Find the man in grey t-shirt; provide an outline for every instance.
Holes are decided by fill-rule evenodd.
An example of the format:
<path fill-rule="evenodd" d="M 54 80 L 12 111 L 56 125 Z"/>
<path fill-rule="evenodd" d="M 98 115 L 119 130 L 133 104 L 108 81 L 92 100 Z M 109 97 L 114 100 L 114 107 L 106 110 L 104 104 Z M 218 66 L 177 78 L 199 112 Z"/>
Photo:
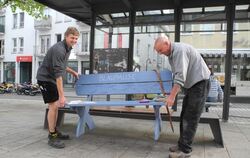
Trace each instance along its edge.
<path fill-rule="evenodd" d="M 166 102 L 167 106 L 173 106 L 177 94 L 180 90 L 183 86 L 185 95 L 183 101 L 181 114 L 180 119 L 180 135 L 179 140 L 177 146 L 170 147 L 170 151 L 169 158 L 183 158 L 190 157 L 192 151 L 192 147 L 191 147 L 201 114 L 202 113 L 207 96 L 209 88 L 209 80 L 210 72 L 207 66 L 199 53 L 190 45 L 182 43 L 174 43 L 170 42 L 167 36 L 161 36 L 156 39 L 154 47 L 157 53 L 168 56 L 168 59 L 171 66 L 174 77 L 174 85 L 169 96 L 167 97 Z"/>
<path fill-rule="evenodd" d="M 73 27 L 69 27 L 66 31 L 64 35 L 64 40 L 57 43 L 52 46 L 48 51 L 41 65 L 38 70 L 37 75 L 37 79 L 43 96 L 44 104 L 48 103 L 49 110 L 47 119 L 48 121 L 48 128 L 49 132 L 48 139 L 49 137 L 48 144 L 51 146 L 57 148 L 64 148 L 65 146 L 61 140 L 69 139 L 68 135 L 63 134 L 56 129 L 56 125 L 58 113 L 58 107 L 64 107 L 66 100 L 64 95 L 63 84 L 63 77 L 66 70 L 69 73 L 78 78 L 78 73 L 71 68 L 67 67 L 67 63 L 70 53 L 72 46 L 76 44 L 79 36 L 79 31 Z"/>

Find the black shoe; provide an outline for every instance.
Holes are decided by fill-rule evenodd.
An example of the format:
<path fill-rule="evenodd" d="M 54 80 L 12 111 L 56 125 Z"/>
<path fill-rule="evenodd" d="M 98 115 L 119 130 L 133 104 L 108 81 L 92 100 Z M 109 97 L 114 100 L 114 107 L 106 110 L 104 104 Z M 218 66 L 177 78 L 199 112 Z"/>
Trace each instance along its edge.
<path fill-rule="evenodd" d="M 185 153 L 179 150 L 175 152 L 170 152 L 169 154 L 169 158 L 190 158 L 191 157 L 191 153 Z"/>
<path fill-rule="evenodd" d="M 71 137 L 67 134 L 64 134 L 58 131 L 56 131 L 57 133 L 57 138 L 63 140 L 69 140 L 70 138 Z"/>
<path fill-rule="evenodd" d="M 49 133 L 48 139 L 49 137 L 48 143 L 49 145 L 55 148 L 60 149 L 65 147 L 65 144 L 59 140 L 59 137 L 58 139 L 57 134 L 50 135 Z"/>
<path fill-rule="evenodd" d="M 178 151 L 179 149 L 178 145 L 173 146 L 169 147 L 169 151 L 174 152 Z"/>

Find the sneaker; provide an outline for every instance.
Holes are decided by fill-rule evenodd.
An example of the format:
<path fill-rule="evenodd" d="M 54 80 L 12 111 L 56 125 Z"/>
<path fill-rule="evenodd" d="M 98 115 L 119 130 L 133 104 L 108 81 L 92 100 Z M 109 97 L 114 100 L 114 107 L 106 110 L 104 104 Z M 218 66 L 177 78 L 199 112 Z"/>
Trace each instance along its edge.
<path fill-rule="evenodd" d="M 59 137 L 58 139 L 57 134 L 54 134 L 53 136 L 49 134 L 48 139 L 49 137 L 48 143 L 49 145 L 55 148 L 60 149 L 65 147 L 65 144 L 59 140 Z"/>
<path fill-rule="evenodd" d="M 173 146 L 169 147 L 169 151 L 171 152 L 175 152 L 179 150 L 179 149 L 178 145 Z"/>
<path fill-rule="evenodd" d="M 56 131 L 57 133 L 57 138 L 63 140 L 69 140 L 70 138 L 71 137 L 67 134 L 64 134 L 58 131 Z"/>
<path fill-rule="evenodd" d="M 181 151 L 177 150 L 179 151 L 173 152 L 172 151 L 169 155 L 169 158 L 187 158 L 191 157 L 191 153 L 185 153 Z"/>

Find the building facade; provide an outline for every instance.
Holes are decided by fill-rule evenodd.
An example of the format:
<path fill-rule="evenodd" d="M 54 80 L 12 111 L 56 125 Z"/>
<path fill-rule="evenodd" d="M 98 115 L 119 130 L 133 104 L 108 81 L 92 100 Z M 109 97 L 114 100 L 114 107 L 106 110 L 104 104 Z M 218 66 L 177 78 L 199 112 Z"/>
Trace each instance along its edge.
<path fill-rule="evenodd" d="M 35 19 L 26 13 L 17 9 L 16 13 L 12 13 L 11 8 L 5 8 L 0 11 L 0 78 L 1 82 L 5 81 L 18 83 L 29 82 L 36 83 L 36 72 L 44 57 L 48 49 L 55 43 L 64 39 L 64 32 L 68 26 L 75 26 L 80 32 L 80 36 L 77 44 L 72 51 L 68 64 L 75 70 L 82 74 L 89 74 L 89 55 L 90 27 L 78 21 L 60 13 L 52 9 L 46 8 L 44 12 L 47 18 L 38 20 Z M 226 23 L 222 21 L 214 23 L 181 23 L 181 36 L 180 41 L 193 45 L 202 55 L 206 61 L 209 67 L 213 68 L 215 73 L 222 76 L 220 80 L 223 86 L 224 79 L 226 48 Z M 134 71 L 142 71 L 156 69 L 170 68 L 166 57 L 159 56 L 154 49 L 154 41 L 159 34 L 164 33 L 168 35 L 171 41 L 174 41 L 174 36 L 175 28 L 173 24 L 165 25 L 135 26 L 134 45 L 133 51 L 134 53 Z M 232 76 L 232 85 L 234 88 L 237 82 L 244 81 L 248 82 L 250 79 L 250 25 L 249 21 L 236 21 L 234 26 Z M 94 49 L 117 49 L 124 48 L 123 50 L 129 47 L 129 27 L 122 26 L 110 28 L 106 27 L 95 30 L 95 38 Z M 74 82 L 74 78 L 69 74 L 65 74 L 65 85 L 71 86 Z M 122 66 L 125 70 L 126 60 L 121 58 L 117 65 L 124 63 Z M 117 14 L 110 16 L 119 16 Z"/>
<path fill-rule="evenodd" d="M 43 59 L 48 49 L 54 44 L 64 39 L 64 33 L 68 26 L 72 26 L 76 27 L 80 31 L 80 35 L 77 46 L 73 50 L 70 57 L 68 65 L 80 73 L 86 73 L 89 68 L 89 26 L 86 25 L 51 9 L 47 8 L 45 10 L 46 19 L 35 19 L 26 13 L 18 9 L 14 14 L 10 8 L 4 8 L 0 13 L 0 60 L 0 76 L 1 82 L 11 82 L 20 83 L 27 82 L 36 83 L 36 74 L 37 70 Z M 72 76 L 66 73 L 65 78 L 65 84 L 73 84 L 74 81 Z M 8 27 L 5 25 L 8 24 Z"/>

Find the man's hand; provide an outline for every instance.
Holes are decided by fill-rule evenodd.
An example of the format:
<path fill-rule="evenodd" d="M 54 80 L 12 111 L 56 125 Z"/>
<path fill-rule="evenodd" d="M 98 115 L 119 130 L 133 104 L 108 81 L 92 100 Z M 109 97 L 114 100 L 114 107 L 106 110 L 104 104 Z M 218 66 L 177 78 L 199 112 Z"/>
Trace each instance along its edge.
<path fill-rule="evenodd" d="M 75 79 L 79 79 L 79 74 L 75 71 L 72 69 L 68 67 L 67 66 L 66 71 L 71 74 L 75 77 L 77 78 Z"/>
<path fill-rule="evenodd" d="M 176 96 L 180 90 L 180 85 L 176 84 L 174 84 L 174 85 L 169 96 L 167 97 L 166 101 L 166 105 L 170 107 L 174 105 L 175 100 Z"/>
<path fill-rule="evenodd" d="M 57 106 L 61 107 L 64 107 L 66 102 L 66 99 L 63 95 L 62 97 L 59 97 L 59 105 Z"/>
<path fill-rule="evenodd" d="M 175 96 L 169 95 L 166 99 L 166 106 L 172 107 L 174 104 L 175 100 Z"/>
<path fill-rule="evenodd" d="M 78 74 L 78 73 L 74 71 L 73 75 L 78 81 L 80 74 Z"/>

